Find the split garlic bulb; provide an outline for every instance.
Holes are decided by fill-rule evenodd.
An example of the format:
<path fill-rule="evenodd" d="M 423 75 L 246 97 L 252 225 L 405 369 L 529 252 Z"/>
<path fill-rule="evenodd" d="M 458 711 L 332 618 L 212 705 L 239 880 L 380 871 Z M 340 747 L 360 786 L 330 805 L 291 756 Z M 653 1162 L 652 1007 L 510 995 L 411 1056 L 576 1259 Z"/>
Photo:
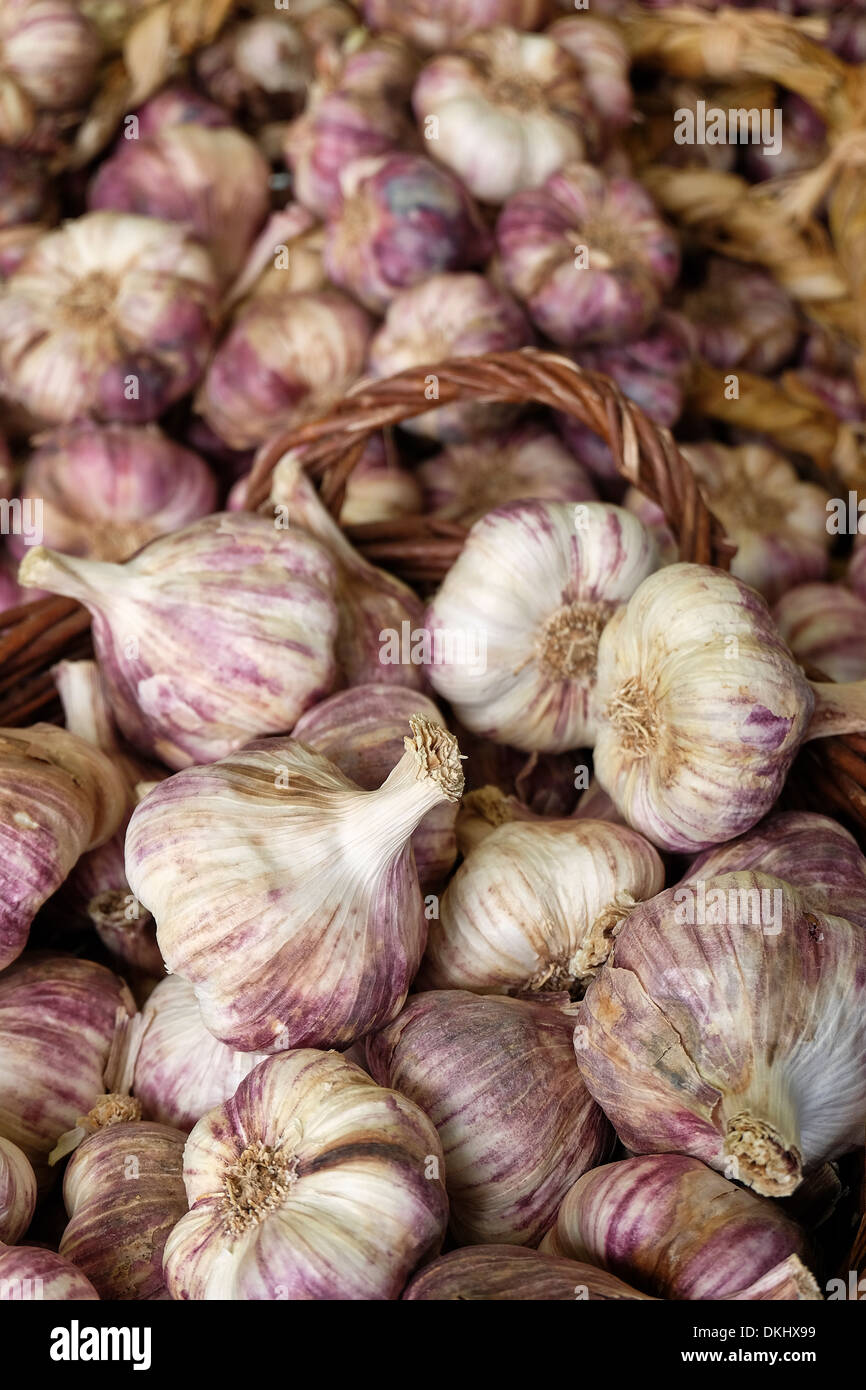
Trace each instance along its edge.
<path fill-rule="evenodd" d="M 365 22 L 374 30 L 393 30 L 403 34 L 423 49 L 438 50 L 462 41 L 475 32 L 500 24 L 510 25 L 519 30 L 532 30 L 541 26 L 549 11 L 549 0 L 443 0 L 417 0 L 409 7 L 397 0 L 364 0 L 363 11 Z"/>
<path fill-rule="evenodd" d="M 557 344 L 567 347 L 596 343 L 622 343 L 643 334 L 659 310 L 663 296 L 675 283 L 680 265 L 679 239 L 659 214 L 649 193 L 638 183 L 625 177 L 608 177 L 588 163 L 571 162 L 529 191 L 516 193 L 503 207 L 495 231 L 505 281 L 525 306 L 534 324 Z"/>
<path fill-rule="evenodd" d="M 568 162 L 585 158 L 597 142 L 597 121 L 574 61 L 553 39 L 501 25 L 470 36 L 457 52 L 432 58 L 422 70 L 411 95 L 414 112 L 432 153 L 459 176 L 471 193 L 484 202 L 499 204 L 520 190 L 534 188 Z"/>
<path fill-rule="evenodd" d="M 435 1124 L 443 1147 L 452 1233 L 459 1244 L 511 1243 L 534 1246 L 553 1222 L 559 1203 L 577 1176 L 609 1155 L 613 1136 L 605 1118 L 584 1088 L 572 1054 L 573 1009 L 553 999 L 541 1002 L 471 994 L 460 990 L 438 990 L 413 996 L 397 1018 L 367 1041 L 368 1064 L 374 1078 L 413 1100 Z"/>
<path fill-rule="evenodd" d="M 606 961 L 616 934 L 636 903 L 653 896 L 664 886 L 662 861 L 649 843 L 629 828 L 589 819 L 541 820 L 508 822 L 492 830 L 468 855 L 443 894 L 439 922 L 432 923 L 421 979 L 426 989 L 460 988 L 482 993 L 575 990 L 592 978 Z"/>
<path fill-rule="evenodd" d="M 123 565 L 70 557 L 38 547 L 29 551 L 18 576 L 26 587 L 43 587 L 83 602 L 92 612 L 95 646 L 110 706 L 119 728 L 134 746 L 174 768 L 217 759 L 256 736 L 290 728 L 304 710 L 332 688 L 336 673 L 333 650 L 338 618 L 334 601 L 335 568 L 326 550 L 301 530 L 279 530 L 264 517 L 238 513 L 210 516 L 172 535 L 159 538 Z"/>
<path fill-rule="evenodd" d="M 184 1153 L 184 1178 L 190 1209 L 171 1232 L 165 1247 L 165 1279 L 173 1299 L 396 1300 L 413 1271 L 439 1251 L 447 1217 L 441 1144 L 433 1126 L 420 1109 L 400 1093 L 378 1087 L 364 1071 L 334 1053 L 305 1049 L 268 1058 L 243 1080 L 233 1098 L 204 1117 L 193 1130 Z"/>
<path fill-rule="evenodd" d="M 26 1156 L 18 1146 L 0 1134 L 0 1245 L 14 1245 L 29 1227 L 35 1210 L 37 1198 L 37 1184 L 35 1174 Z"/>
<path fill-rule="evenodd" d="M 546 31 L 570 56 L 578 67 L 587 97 L 606 130 L 613 131 L 630 125 L 633 120 L 634 97 L 629 77 L 630 57 L 628 47 L 621 33 L 612 23 L 582 13 L 557 20 Z"/>
<path fill-rule="evenodd" d="M 99 37 L 74 0 L 4 0 L 0 13 L 0 143 L 14 145 L 30 134 L 39 115 L 46 112 L 54 115 L 85 104 L 95 83 L 101 56 Z"/>
<path fill-rule="evenodd" d="M 218 281 L 210 256 L 183 227 L 157 219 L 113 212 L 93 212 L 68 223 L 39 240 L 0 293 L 0 366 L 6 395 L 46 421 L 66 424 L 84 416 L 138 423 L 153 420 L 196 383 L 209 353 L 217 309 Z"/>
<path fill-rule="evenodd" d="M 425 814 L 437 803 L 458 801 L 464 782 L 455 739 L 421 714 L 412 718 L 403 756 L 378 791 L 362 791 L 323 755 L 292 739 L 259 740 L 218 764 L 188 769 L 154 789 L 134 811 L 127 836 L 126 873 L 135 894 L 157 919 L 158 939 L 169 970 L 193 983 L 206 1026 L 220 1040 L 241 1051 L 274 1051 L 296 1046 L 345 1046 L 393 1018 L 402 1006 L 423 954 L 428 926 L 409 839 Z M 205 909 L 214 900 L 221 904 L 218 914 Z"/>
<path fill-rule="evenodd" d="M 75 1265 L 49 1250 L 34 1246 L 0 1246 L 0 1301 L 34 1297 L 49 1301 L 98 1301 L 99 1296 L 88 1279 Z"/>
<path fill-rule="evenodd" d="M 507 1245 L 480 1245 L 452 1251 L 429 1264 L 413 1279 L 403 1296 L 408 1301 L 606 1301 L 643 1300 L 648 1297 L 594 1266 L 524 1248 Z"/>
<path fill-rule="evenodd" d="M 778 601 L 773 610 L 774 621 L 781 635 L 799 661 L 817 668 L 833 681 L 841 682 L 856 681 L 866 678 L 866 600 L 840 584 L 822 583 L 807 583 L 788 590 Z"/>
<path fill-rule="evenodd" d="M 776 370 L 792 356 L 799 338 L 799 325 L 795 306 L 785 291 L 768 272 L 713 256 L 709 262 L 704 283 L 683 297 L 682 309 L 696 329 L 699 349 L 704 359 L 720 369 L 740 368 L 765 375 Z"/>
<path fill-rule="evenodd" d="M 797 889 L 759 871 L 726 874 L 669 890 L 636 907 L 617 938 L 612 959 L 592 984 L 578 1009 L 574 1048 L 585 1082 L 632 1153 L 685 1152 L 766 1196 L 786 1196 L 797 1188 L 805 1172 L 861 1144 L 866 1104 L 866 937 L 861 926 L 812 910 Z"/>
<path fill-rule="evenodd" d="M 595 774 L 627 821 L 663 849 L 693 852 L 741 835 L 767 813 L 777 798 L 794 757 L 809 728 L 815 699 L 811 687 L 776 631 L 764 600 L 746 585 L 719 570 L 678 562 L 647 578 L 611 619 L 599 638 L 596 688 L 597 732 L 594 751 Z"/>
<path fill-rule="evenodd" d="M 467 542 L 430 606 L 427 619 L 431 642 L 429 677 L 436 692 L 451 703 L 459 719 L 473 732 L 525 750 L 559 752 L 593 742 L 596 731 L 595 687 L 598 644 L 607 621 L 658 565 L 654 540 L 636 517 L 621 509 L 604 503 L 570 503 L 512 502 L 486 514 L 472 527 Z"/>

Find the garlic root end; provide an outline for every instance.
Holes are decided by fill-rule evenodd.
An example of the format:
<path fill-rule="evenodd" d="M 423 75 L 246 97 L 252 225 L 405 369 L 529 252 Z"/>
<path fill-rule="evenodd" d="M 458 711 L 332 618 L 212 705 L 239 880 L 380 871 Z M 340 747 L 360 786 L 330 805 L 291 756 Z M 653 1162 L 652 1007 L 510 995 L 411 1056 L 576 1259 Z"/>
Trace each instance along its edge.
<path fill-rule="evenodd" d="M 463 758 L 459 751 L 456 737 L 423 714 L 416 714 L 409 718 L 411 737 L 404 738 L 404 747 L 415 754 L 416 780 L 430 779 L 435 782 L 446 799 L 457 802 L 463 794 L 464 777 L 461 765 Z"/>
<path fill-rule="evenodd" d="M 794 1192 L 802 1179 L 802 1156 L 794 1145 L 787 1145 L 783 1138 L 771 1125 L 744 1112 L 732 1118 L 728 1123 L 723 1152 L 734 1161 L 735 1169 L 733 1176 L 761 1195 L 771 1197 L 785 1197 Z"/>

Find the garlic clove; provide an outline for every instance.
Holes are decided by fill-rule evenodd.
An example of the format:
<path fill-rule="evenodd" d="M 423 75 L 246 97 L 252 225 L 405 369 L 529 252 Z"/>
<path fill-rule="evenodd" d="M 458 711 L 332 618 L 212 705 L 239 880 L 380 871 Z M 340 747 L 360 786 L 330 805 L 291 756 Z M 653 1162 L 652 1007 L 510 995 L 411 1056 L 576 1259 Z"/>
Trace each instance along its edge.
<path fill-rule="evenodd" d="M 49 1301 L 99 1301 L 99 1295 L 86 1277 L 74 1264 L 49 1250 L 34 1246 L 0 1246 L 0 1301 L 34 1297 Z"/>
<path fill-rule="evenodd" d="M 27 1230 L 33 1217 L 37 1200 L 37 1181 L 32 1167 L 26 1156 L 18 1146 L 0 1135 L 0 1246 L 13 1246 Z"/>
<path fill-rule="evenodd" d="M 429 1264 L 411 1281 L 403 1296 L 407 1301 L 591 1301 L 642 1300 L 648 1297 L 609 1274 L 590 1265 L 523 1248 L 506 1245 L 480 1245 L 452 1251 Z"/>
<path fill-rule="evenodd" d="M 806 583 L 790 589 L 778 600 L 773 609 L 774 620 L 781 635 L 799 662 L 818 668 L 834 682 L 858 681 L 866 678 L 866 600 L 836 583 Z"/>
<path fill-rule="evenodd" d="M 723 370 L 741 369 L 767 375 L 780 368 L 793 354 L 799 339 L 800 327 L 795 306 L 786 292 L 768 272 L 719 257 L 710 257 L 704 283 L 683 296 L 682 309 L 695 327 L 701 356 L 713 365 Z"/>

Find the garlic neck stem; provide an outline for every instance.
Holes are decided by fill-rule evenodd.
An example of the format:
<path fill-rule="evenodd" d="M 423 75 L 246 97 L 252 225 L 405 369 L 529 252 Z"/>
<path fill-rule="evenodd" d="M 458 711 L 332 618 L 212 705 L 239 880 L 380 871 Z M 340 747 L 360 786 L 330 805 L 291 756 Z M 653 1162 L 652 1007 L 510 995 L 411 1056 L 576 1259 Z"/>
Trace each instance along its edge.
<path fill-rule="evenodd" d="M 724 1151 L 732 1166 L 731 1177 L 751 1187 L 762 1196 L 785 1197 L 797 1188 L 802 1178 L 802 1153 L 799 1122 L 794 1098 L 778 1072 L 772 1072 L 754 1076 L 752 1086 L 732 1103 L 724 1141 Z"/>
<path fill-rule="evenodd" d="M 47 590 L 55 594 L 79 601 L 89 606 L 97 592 L 109 593 L 114 590 L 123 571 L 121 566 L 107 562 L 68 556 L 38 545 L 29 551 L 19 566 L 18 581 L 22 586 Z"/>
<path fill-rule="evenodd" d="M 815 697 L 815 705 L 812 717 L 803 741 L 832 736 L 866 732 L 866 680 L 838 684 L 818 682 L 809 682 Z"/>
<path fill-rule="evenodd" d="M 374 858 L 387 858 L 407 842 L 413 831 L 431 808 L 444 801 L 458 801 L 462 793 L 464 778 L 456 739 L 448 731 L 419 713 L 409 719 L 411 735 L 404 739 L 405 752 L 379 789 L 364 795 L 361 830 L 365 852 L 369 856 L 372 848 Z M 352 814 L 359 814 L 357 800 L 352 800 Z"/>
<path fill-rule="evenodd" d="M 289 510 L 289 525 L 296 523 L 327 547 L 340 564 L 352 572 L 361 573 L 371 568 L 350 543 L 344 533 L 324 506 L 298 458 L 290 453 L 280 460 L 275 469 L 270 500 L 273 505 L 286 505 Z"/>
<path fill-rule="evenodd" d="M 51 670 L 62 704 L 67 729 L 105 752 L 117 752 L 117 742 L 112 721 L 103 694 L 97 664 L 92 661 L 62 661 Z"/>

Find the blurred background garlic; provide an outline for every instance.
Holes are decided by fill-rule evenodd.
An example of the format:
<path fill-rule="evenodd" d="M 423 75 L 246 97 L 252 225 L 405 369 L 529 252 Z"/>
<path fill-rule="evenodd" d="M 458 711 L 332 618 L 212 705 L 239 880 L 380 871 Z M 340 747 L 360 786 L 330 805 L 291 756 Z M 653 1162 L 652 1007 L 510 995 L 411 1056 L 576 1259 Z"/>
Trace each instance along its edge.
<path fill-rule="evenodd" d="M 272 212 L 252 246 L 224 301 L 228 308 L 252 296 L 267 296 L 321 290 L 327 285 L 327 279 L 322 260 L 324 231 L 314 215 L 298 203 L 289 203 L 282 209 Z"/>
<path fill-rule="evenodd" d="M 348 480 L 339 519 L 343 527 L 394 519 L 400 516 L 415 514 L 423 509 L 421 488 L 414 474 L 401 465 L 391 442 L 380 435 L 373 435 L 368 441 Z"/>
<path fill-rule="evenodd" d="M 598 642 L 607 621 L 659 563 L 653 540 L 635 516 L 604 503 L 513 502 L 486 514 L 473 526 L 463 550 L 433 600 L 427 618 L 433 655 L 428 674 L 435 691 L 452 704 L 459 719 L 474 732 L 528 751 L 562 751 L 593 742 L 596 728 L 595 685 Z"/>
<path fill-rule="evenodd" d="M 820 164 L 827 154 L 827 126 L 814 107 L 798 91 L 786 91 L 782 89 L 776 99 L 781 112 L 781 121 L 784 131 L 784 138 L 776 152 L 766 150 L 763 144 L 747 145 L 743 150 L 743 166 L 751 180 L 760 181 L 799 174 Z M 854 61 L 862 62 L 864 57 L 856 57 Z M 810 0 L 811 9 L 815 0 Z"/>
<path fill-rule="evenodd" d="M 452 1251 L 429 1264 L 412 1280 L 402 1297 L 414 1301 L 596 1301 L 642 1300 L 648 1297 L 598 1268 L 560 1257 L 510 1245 L 480 1245 Z"/>
<path fill-rule="evenodd" d="M 411 847 L 411 834 L 433 805 L 459 800 L 464 780 L 455 739 L 438 724 L 418 713 L 410 719 L 404 754 L 377 791 L 362 791 L 322 754 L 294 739 L 261 740 L 213 766 L 191 768 L 155 788 L 134 811 L 127 835 L 126 868 L 133 892 L 156 917 L 159 943 L 169 970 L 194 984 L 205 1024 L 218 1039 L 241 1051 L 274 1051 L 296 1046 L 343 1047 L 390 1020 L 400 1010 L 423 954 L 428 924 Z M 215 896 L 221 903 L 218 915 L 204 908 Z"/>
<path fill-rule="evenodd" d="M 101 45 L 96 31 L 73 0 L 4 0 L 0 13 L 0 144 L 15 145 L 39 130 L 40 117 L 49 116 L 46 138 L 52 128 L 50 122 L 71 109 L 85 104 L 95 84 L 101 53 Z"/>
<path fill-rule="evenodd" d="M 520 30 L 538 29 L 551 11 L 549 0 L 417 0 L 408 8 L 398 0 L 363 0 L 363 18 L 372 30 L 390 30 L 403 34 L 423 49 L 438 50 L 462 41 L 477 31 L 499 24 L 511 25 Z"/>
<path fill-rule="evenodd" d="M 82 1272 L 73 1264 L 50 1250 L 34 1246 L 0 1246 L 0 1301 L 22 1297 L 21 1289 L 38 1289 L 40 1299 L 51 1301 L 98 1301 L 99 1295 Z"/>
<path fill-rule="evenodd" d="M 21 582 L 75 598 L 91 609 L 96 650 L 109 704 L 118 727 L 133 746 L 175 768 L 217 758 L 258 735 L 290 728 L 305 708 L 331 689 L 336 675 L 333 648 L 338 619 L 334 599 L 335 567 L 325 549 L 299 529 L 283 531 L 262 516 L 220 513 L 155 541 L 123 565 L 70 557 L 38 547 L 30 550 L 20 569 Z"/>
<path fill-rule="evenodd" d="M 459 1244 L 509 1243 L 535 1245 L 553 1221 L 559 1203 L 575 1178 L 610 1153 L 614 1137 L 603 1114 L 592 1102 L 575 1066 L 572 1042 L 574 1012 L 555 999 L 539 1002 L 477 995 L 457 990 L 438 990 L 413 996 L 398 1017 L 366 1042 L 370 1073 L 382 1085 L 392 1086 L 415 1102 L 436 1126 L 443 1148 L 452 1234 Z"/>
<path fill-rule="evenodd" d="M 193 124 L 200 127 L 212 129 L 229 127 L 232 119 L 222 105 L 210 100 L 197 89 L 177 83 L 172 83 L 161 89 L 139 106 L 134 114 L 137 125 L 138 138 L 150 138 L 171 127 Z M 115 144 L 115 154 L 124 149 L 127 138 L 125 129 Z"/>
<path fill-rule="evenodd" d="M 46 421 L 66 424 L 88 414 L 102 419 L 143 422 L 154 419 L 189 390 L 198 378 L 210 349 L 217 304 L 217 277 L 209 254 L 181 227 L 158 219 L 98 211 L 69 222 L 40 239 L 0 292 L 0 366 L 6 395 Z"/>
<path fill-rule="evenodd" d="M 380 1088 L 359 1068 L 335 1054 L 305 1049 L 268 1058 L 241 1082 L 233 1099 L 206 1115 L 191 1133 L 184 1155 L 184 1178 L 190 1209 L 170 1233 L 165 1250 L 165 1279 L 173 1299 L 218 1300 L 397 1300 L 413 1271 L 439 1251 L 447 1219 L 442 1150 L 435 1128 L 419 1108 L 398 1092 Z"/>
<path fill-rule="evenodd" d="M 781 635 L 799 661 L 817 668 L 833 681 L 858 681 L 866 678 L 866 601 L 838 583 L 806 583 L 790 589 L 778 600 L 773 610 L 774 621 Z"/>
<path fill-rule="evenodd" d="M 799 325 L 795 306 L 783 288 L 767 272 L 718 257 L 711 257 L 701 284 L 683 296 L 682 309 L 695 330 L 700 353 L 711 364 L 721 369 L 740 368 L 763 374 L 773 372 L 791 358 L 799 338 Z"/>
<path fill-rule="evenodd" d="M 253 14 L 224 29 L 214 42 L 201 49 L 194 57 L 194 68 L 197 79 L 215 100 L 227 109 L 258 124 L 296 114 L 313 75 L 313 47 L 304 31 L 302 14 L 296 12 L 293 4 L 291 11 L 272 9 L 271 13 Z M 344 27 L 350 27 L 353 19 L 350 8 L 334 4 L 327 7 L 336 17 L 344 10 Z"/>
<path fill-rule="evenodd" d="M 37 1181 L 31 1165 L 23 1151 L 8 1139 L 0 1135 L 0 1249 L 5 1245 L 15 1245 L 18 1240 L 28 1229 L 36 1207 L 37 1197 Z"/>
<path fill-rule="evenodd" d="M 0 230 L 0 286 L 13 275 L 33 248 L 45 235 L 49 230 L 48 225 L 43 223 L 27 223 L 16 225 Z"/>
<path fill-rule="evenodd" d="M 569 54 L 579 70 L 586 94 L 606 133 L 630 126 L 634 118 L 634 98 L 629 78 L 630 56 L 626 42 L 616 26 L 604 19 L 589 15 L 585 12 L 556 20 L 545 32 Z"/>
<path fill-rule="evenodd" d="M 23 224 L 31 224 L 49 216 L 53 201 L 50 192 L 50 180 L 46 166 L 35 157 L 0 146 L 0 229 L 6 229 Z"/>
<path fill-rule="evenodd" d="M 596 343 L 620 343 L 639 336 L 649 327 L 661 304 L 662 296 L 673 286 L 680 268 L 679 241 L 674 231 L 663 221 L 646 189 L 628 178 L 608 177 L 588 163 L 571 162 L 533 189 L 513 195 L 504 206 L 497 221 L 496 238 L 505 280 L 518 299 L 525 304 L 535 326 L 562 347 Z"/>

